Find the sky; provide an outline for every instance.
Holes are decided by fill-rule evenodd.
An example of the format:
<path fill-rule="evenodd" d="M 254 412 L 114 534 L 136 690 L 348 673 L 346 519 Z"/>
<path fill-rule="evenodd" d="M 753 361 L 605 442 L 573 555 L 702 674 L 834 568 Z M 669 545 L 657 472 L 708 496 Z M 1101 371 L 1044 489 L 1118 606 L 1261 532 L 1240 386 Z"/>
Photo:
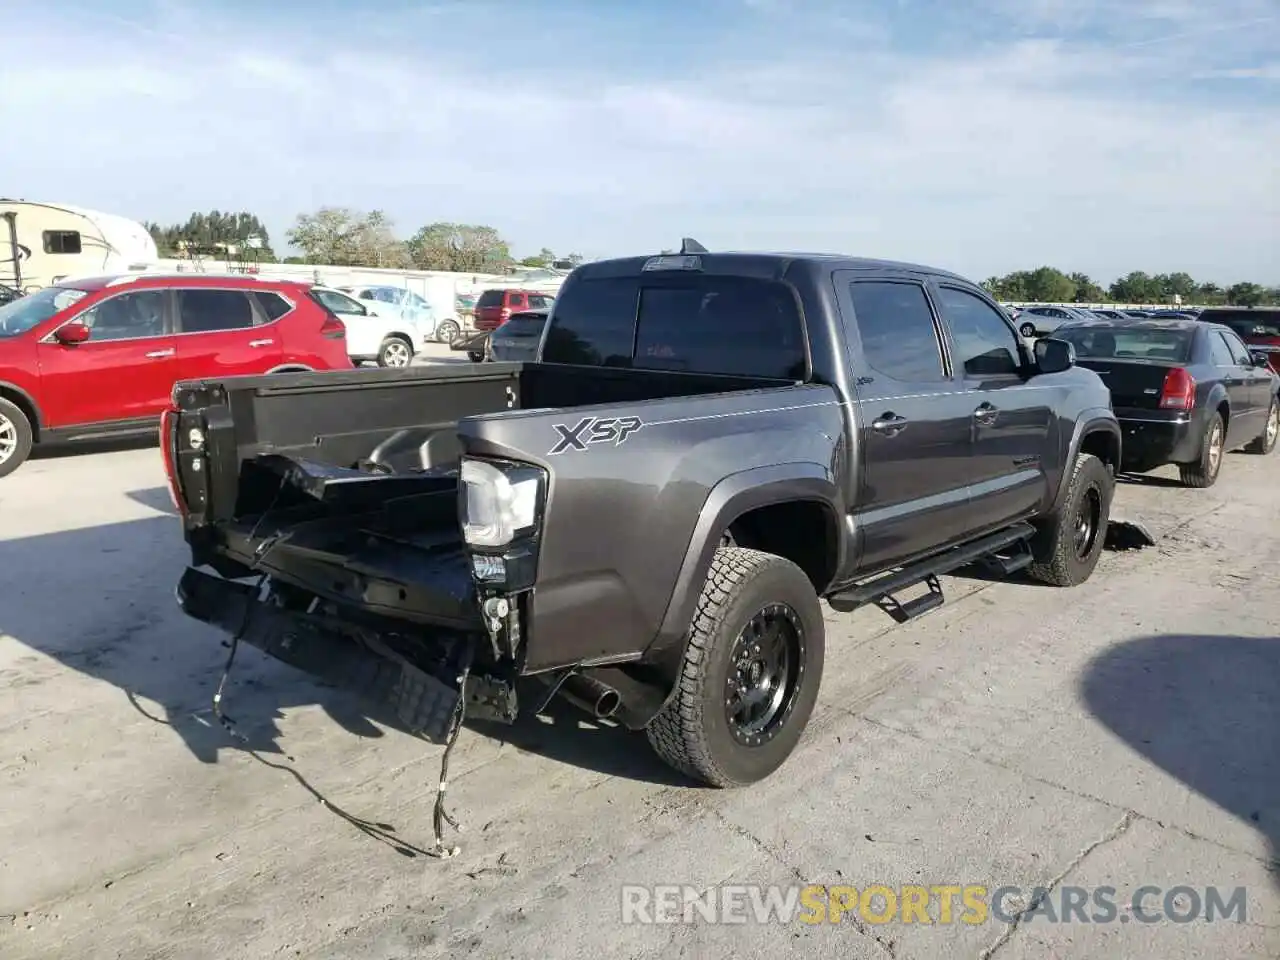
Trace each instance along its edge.
<path fill-rule="evenodd" d="M 819 251 L 912 260 L 978 278 L 1049 264 L 1107 281 L 1128 270 L 1187 271 L 1200 280 L 1280 284 L 1280 0 L 488 0 L 315 0 L 308 2 L 76 0 L 0 1 L 6 40 L 0 64 L 0 195 L 78 204 L 143 220 L 181 222 L 194 210 L 248 210 L 263 218 L 278 249 L 296 215 L 325 205 L 386 210 L 403 236 L 434 220 L 490 224 L 523 256 L 545 247 L 595 258 L 657 251 L 691 235 L 710 249 Z"/>

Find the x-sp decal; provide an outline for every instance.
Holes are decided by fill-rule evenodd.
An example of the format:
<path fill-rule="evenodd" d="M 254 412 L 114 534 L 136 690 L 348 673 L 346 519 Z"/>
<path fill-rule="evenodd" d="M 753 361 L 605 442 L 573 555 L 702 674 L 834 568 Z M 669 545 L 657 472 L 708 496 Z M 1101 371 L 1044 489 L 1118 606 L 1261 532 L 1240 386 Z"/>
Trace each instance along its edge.
<path fill-rule="evenodd" d="M 571 450 L 586 451 L 591 444 L 611 443 L 616 446 L 622 444 L 643 426 L 642 420 L 633 416 L 625 417 L 584 417 L 572 426 L 565 424 L 552 424 L 559 438 L 548 455 L 557 455 Z"/>

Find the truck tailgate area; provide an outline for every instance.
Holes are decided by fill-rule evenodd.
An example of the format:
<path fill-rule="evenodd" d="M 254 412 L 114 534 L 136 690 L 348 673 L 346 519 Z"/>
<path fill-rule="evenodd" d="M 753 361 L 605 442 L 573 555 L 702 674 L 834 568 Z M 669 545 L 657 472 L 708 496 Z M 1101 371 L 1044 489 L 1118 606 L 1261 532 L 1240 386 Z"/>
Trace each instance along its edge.
<path fill-rule="evenodd" d="M 340 605 L 353 606 L 368 614 L 392 616 L 400 621 L 461 630 L 482 630 L 468 561 L 456 521 L 456 479 L 450 476 L 422 476 L 414 478 L 421 492 L 414 493 L 404 477 L 363 475 L 359 471 L 324 468 L 320 478 L 307 462 L 278 458 L 287 471 L 281 477 L 281 489 L 296 494 L 311 480 L 305 501 L 284 509 L 268 509 L 258 515 L 223 521 L 206 528 L 207 546 L 218 558 L 229 560 L 249 573 L 265 574 Z M 385 500 L 376 496 L 380 487 L 388 490 Z"/>

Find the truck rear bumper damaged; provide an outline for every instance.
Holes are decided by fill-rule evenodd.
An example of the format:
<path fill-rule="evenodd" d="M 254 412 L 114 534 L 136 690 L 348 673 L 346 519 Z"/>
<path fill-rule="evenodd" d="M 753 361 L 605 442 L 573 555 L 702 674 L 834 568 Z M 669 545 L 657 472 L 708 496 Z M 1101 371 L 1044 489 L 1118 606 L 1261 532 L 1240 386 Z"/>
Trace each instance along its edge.
<path fill-rule="evenodd" d="M 178 601 L 185 614 L 211 625 L 281 661 L 351 693 L 382 709 L 389 709 L 408 731 L 440 744 L 449 736 L 476 641 L 467 635 L 442 632 L 417 648 L 426 650 L 426 656 L 415 656 L 413 664 L 372 630 L 319 613 L 289 609 L 269 597 L 264 599 L 258 584 L 237 582 L 188 566 L 176 590 Z M 511 713 L 515 705 L 494 704 L 493 713 Z"/>

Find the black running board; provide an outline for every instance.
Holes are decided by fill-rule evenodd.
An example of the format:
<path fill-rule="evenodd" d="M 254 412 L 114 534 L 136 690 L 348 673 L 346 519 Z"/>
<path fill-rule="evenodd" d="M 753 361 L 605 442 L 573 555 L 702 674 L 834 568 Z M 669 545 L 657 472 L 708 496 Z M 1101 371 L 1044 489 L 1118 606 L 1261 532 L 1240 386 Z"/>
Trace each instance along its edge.
<path fill-rule="evenodd" d="M 828 602 L 837 611 L 850 612 L 864 605 L 888 601 L 886 611 L 896 619 L 912 619 L 941 606 L 944 599 L 937 577 L 985 558 L 998 558 L 1002 565 L 1018 564 L 1025 567 L 1030 561 L 1030 552 L 1023 546 L 1034 534 L 1036 529 L 1027 523 L 1020 523 L 1013 526 L 933 556 L 829 597 Z M 922 583 L 928 584 L 929 592 L 922 597 L 899 603 L 892 595 Z M 1019 547 L 1005 559 L 1005 554 L 1015 547 Z M 1020 566 L 1011 566 L 1011 572 Z"/>

